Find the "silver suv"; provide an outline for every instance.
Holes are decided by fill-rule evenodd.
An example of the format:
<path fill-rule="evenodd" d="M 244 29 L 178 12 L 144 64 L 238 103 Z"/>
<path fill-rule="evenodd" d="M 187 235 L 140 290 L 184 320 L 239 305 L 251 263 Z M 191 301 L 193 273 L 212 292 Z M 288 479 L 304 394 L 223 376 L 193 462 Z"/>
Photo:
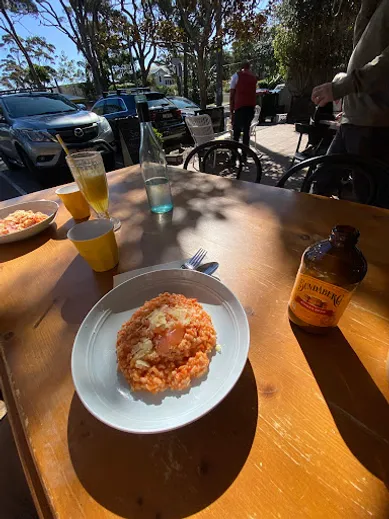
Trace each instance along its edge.
<path fill-rule="evenodd" d="M 113 133 L 109 123 L 106 119 L 84 109 L 68 100 L 65 96 L 56 93 L 31 91 L 20 93 L 0 93 L 0 156 L 10 169 L 16 169 L 22 165 L 35 174 L 39 176 L 42 181 L 56 181 L 56 174 L 60 166 L 65 166 L 64 153 L 61 147 L 54 139 L 55 134 L 59 134 L 69 149 L 74 151 L 87 148 L 101 151 L 107 169 L 114 169 L 115 163 L 115 142 Z"/>

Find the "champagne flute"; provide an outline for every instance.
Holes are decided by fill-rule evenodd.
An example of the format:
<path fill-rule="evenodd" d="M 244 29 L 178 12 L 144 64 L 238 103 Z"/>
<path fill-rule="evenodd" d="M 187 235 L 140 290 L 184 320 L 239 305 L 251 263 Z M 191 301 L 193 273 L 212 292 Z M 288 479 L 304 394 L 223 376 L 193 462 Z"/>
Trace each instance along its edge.
<path fill-rule="evenodd" d="M 101 153 L 96 151 L 81 151 L 66 156 L 67 163 L 76 182 L 87 201 L 94 210 L 99 218 L 107 218 L 111 220 L 114 226 L 114 231 L 116 231 L 121 227 L 121 223 L 119 219 L 110 216 L 108 209 L 109 205 L 109 194 L 106 173 Z"/>

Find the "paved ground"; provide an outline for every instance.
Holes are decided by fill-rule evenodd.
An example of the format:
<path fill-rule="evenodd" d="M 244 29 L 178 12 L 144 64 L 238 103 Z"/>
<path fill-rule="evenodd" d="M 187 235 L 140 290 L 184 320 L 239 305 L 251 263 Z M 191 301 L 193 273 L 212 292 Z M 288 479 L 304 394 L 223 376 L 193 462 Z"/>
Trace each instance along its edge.
<path fill-rule="evenodd" d="M 4 408 L 0 399 L 0 515 L 1 519 L 31 519 L 37 517 L 28 489 L 13 441 L 7 416 L 3 418 Z M 251 140 L 251 146 L 256 149 L 260 157 L 263 170 L 263 175 L 261 183 L 268 185 L 275 185 L 277 181 L 288 168 L 296 147 L 298 136 L 294 131 L 294 125 L 280 124 L 278 125 L 263 125 L 256 128 L 257 139 Z M 40 184 L 33 179 L 26 169 L 15 171 L 8 171 L 3 163 L 0 163 L 0 200 L 4 200 L 42 189 Z M 288 183 L 289 188 L 298 188 L 299 180 Z M 301 144 L 305 145 L 305 141 Z"/>
<path fill-rule="evenodd" d="M 44 187 L 37 180 L 27 169 L 23 168 L 16 170 L 8 170 L 0 158 L 0 201 L 2 201 L 19 196 L 44 189 Z M 121 155 L 116 158 L 117 168 L 123 167 Z M 63 182 L 57 182 L 60 184 Z M 63 175 L 63 170 L 61 174 Z"/>
<path fill-rule="evenodd" d="M 262 154 L 261 159 L 261 163 L 263 170 L 262 183 L 267 185 L 274 186 L 286 170 L 290 169 L 291 160 L 294 154 L 297 144 L 299 135 L 294 131 L 294 125 L 288 124 L 266 125 L 258 126 L 256 131 L 257 143 L 252 140 L 251 145 L 256 147 L 257 151 Z M 295 179 L 291 179 L 285 187 L 292 189 L 299 189 L 301 182 L 301 177 Z M 307 136 L 303 136 L 300 149 L 304 149 L 307 144 Z"/>
<path fill-rule="evenodd" d="M 294 129 L 294 125 L 286 124 L 272 124 L 268 123 L 257 126 L 256 133 L 256 138 L 252 136 L 250 142 L 251 148 L 256 151 L 260 159 L 262 170 L 262 175 L 261 184 L 275 186 L 278 181 L 282 176 L 284 172 L 290 168 L 292 158 L 296 149 L 298 139 L 298 135 Z M 229 162 L 230 157 L 228 153 L 224 153 L 219 150 L 215 163 L 207 160 L 206 171 L 216 171 L 221 175 L 229 177 L 233 177 L 231 166 Z M 249 158 L 247 163 L 242 172 L 241 179 L 254 182 L 256 177 L 256 169 L 253 160 Z M 299 189 L 302 181 L 303 175 L 299 175 L 288 181 L 285 187 L 289 189 Z M 188 169 L 199 170 L 198 160 L 196 156 L 188 165 Z M 302 149 L 306 146 L 307 138 L 303 137 L 300 149 Z M 193 148 L 192 147 L 185 149 L 184 159 Z M 230 139 L 230 135 L 227 132 L 226 137 L 222 136 L 219 138 L 225 138 Z"/>

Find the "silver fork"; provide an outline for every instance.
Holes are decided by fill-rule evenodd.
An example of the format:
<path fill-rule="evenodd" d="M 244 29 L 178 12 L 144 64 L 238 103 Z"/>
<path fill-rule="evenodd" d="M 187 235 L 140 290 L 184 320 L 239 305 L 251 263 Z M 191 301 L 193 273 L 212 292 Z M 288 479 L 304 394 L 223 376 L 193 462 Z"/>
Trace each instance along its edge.
<path fill-rule="evenodd" d="M 201 263 L 205 257 L 207 253 L 208 252 L 204 249 L 200 248 L 193 257 L 186 261 L 181 267 L 183 269 L 195 270 Z"/>

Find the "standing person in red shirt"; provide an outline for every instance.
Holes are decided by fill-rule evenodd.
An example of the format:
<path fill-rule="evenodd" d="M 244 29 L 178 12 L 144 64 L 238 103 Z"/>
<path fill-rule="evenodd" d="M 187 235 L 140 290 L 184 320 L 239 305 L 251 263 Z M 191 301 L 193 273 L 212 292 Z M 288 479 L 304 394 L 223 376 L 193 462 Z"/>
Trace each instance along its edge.
<path fill-rule="evenodd" d="M 248 146 L 250 139 L 250 125 L 255 113 L 256 97 L 256 91 L 257 77 L 250 71 L 250 62 L 244 62 L 241 70 L 232 76 L 230 88 L 230 107 L 231 121 L 233 128 L 233 139 L 238 142 L 239 141 L 241 132 L 243 132 L 243 143 Z"/>

